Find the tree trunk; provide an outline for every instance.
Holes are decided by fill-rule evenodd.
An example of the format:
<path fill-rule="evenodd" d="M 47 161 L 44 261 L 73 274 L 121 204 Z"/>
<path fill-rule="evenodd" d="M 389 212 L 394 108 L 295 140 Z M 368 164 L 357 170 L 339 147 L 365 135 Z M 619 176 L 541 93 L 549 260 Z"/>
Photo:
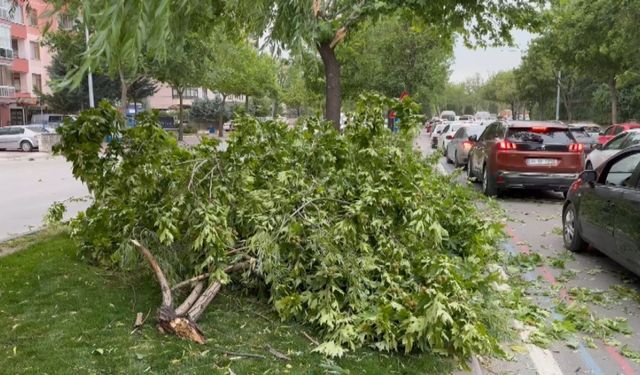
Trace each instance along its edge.
<path fill-rule="evenodd" d="M 177 90 L 179 97 L 179 119 L 178 136 L 178 140 L 181 141 L 183 140 L 183 134 L 184 130 L 183 125 L 183 89 L 181 88 Z"/>
<path fill-rule="evenodd" d="M 511 102 L 512 119 L 513 120 L 517 120 L 517 115 L 516 111 L 515 102 Z"/>
<path fill-rule="evenodd" d="M 127 111 L 127 107 L 128 91 L 129 86 L 126 81 L 126 77 L 125 79 L 124 74 L 121 70 L 120 74 L 121 86 L 121 108 L 120 108 L 123 115 L 126 115 Z"/>
<path fill-rule="evenodd" d="M 339 62 L 336 56 L 334 48 L 331 47 L 331 43 L 328 41 L 317 46 L 319 52 L 324 65 L 325 77 L 325 94 L 326 98 L 325 109 L 325 119 L 333 122 L 336 129 L 340 129 L 341 95 L 340 66 Z"/>
<path fill-rule="evenodd" d="M 616 124 L 618 119 L 617 120 L 618 110 L 618 97 L 616 81 L 615 77 L 612 77 L 609 81 L 610 96 L 611 102 L 611 118 L 612 124 Z"/>
<path fill-rule="evenodd" d="M 225 111 L 226 95 L 222 93 L 222 99 L 221 108 L 219 112 L 218 129 L 218 135 L 220 138 L 223 137 L 224 133 L 224 128 L 223 130 L 224 124 L 224 115 Z"/>
<path fill-rule="evenodd" d="M 275 96 L 272 108 L 272 117 L 275 119 L 278 114 L 278 108 L 279 104 L 277 96 L 276 98 Z"/>

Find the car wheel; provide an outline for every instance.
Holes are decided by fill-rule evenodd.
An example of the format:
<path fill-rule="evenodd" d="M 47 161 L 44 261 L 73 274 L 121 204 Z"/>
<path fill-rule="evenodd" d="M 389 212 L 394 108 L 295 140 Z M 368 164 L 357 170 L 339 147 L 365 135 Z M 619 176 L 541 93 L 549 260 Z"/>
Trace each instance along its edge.
<path fill-rule="evenodd" d="M 30 142 L 26 141 L 22 141 L 20 145 L 20 149 L 24 152 L 31 152 L 33 149 L 33 147 Z"/>
<path fill-rule="evenodd" d="M 446 163 L 448 164 L 452 164 L 453 163 L 451 159 L 449 158 L 449 154 L 448 150 L 445 150 L 444 154 L 445 154 Z"/>
<path fill-rule="evenodd" d="M 593 166 L 591 162 L 592 161 L 588 161 L 586 164 L 585 169 L 588 170 L 593 170 Z"/>
<path fill-rule="evenodd" d="M 471 165 L 471 158 L 470 156 L 467 162 L 467 178 L 470 179 L 474 178 L 474 176 Z"/>
<path fill-rule="evenodd" d="M 456 168 L 460 167 L 462 166 L 460 162 L 459 161 L 457 151 L 454 154 L 454 156 L 453 163 Z"/>
<path fill-rule="evenodd" d="M 569 203 L 566 207 L 563 213 L 563 239 L 565 248 L 573 252 L 580 252 L 585 250 L 589 246 L 582 238 L 578 230 L 576 210 L 573 203 Z"/>
<path fill-rule="evenodd" d="M 498 192 L 497 191 L 495 180 L 492 176 L 489 175 L 489 172 L 487 167 L 486 164 L 483 168 L 482 189 L 483 193 L 487 196 L 491 197 L 496 196 Z"/>

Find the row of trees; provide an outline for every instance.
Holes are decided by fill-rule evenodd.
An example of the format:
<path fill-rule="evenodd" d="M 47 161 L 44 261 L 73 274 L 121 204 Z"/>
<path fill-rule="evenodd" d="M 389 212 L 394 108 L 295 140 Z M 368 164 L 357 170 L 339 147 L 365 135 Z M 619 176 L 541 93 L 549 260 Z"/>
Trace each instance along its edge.
<path fill-rule="evenodd" d="M 562 118 L 568 120 L 589 119 L 601 123 L 614 123 L 640 117 L 640 61 L 636 47 L 640 41 L 640 31 L 633 23 L 640 15 L 640 4 L 636 1 L 577 0 L 555 3 L 549 12 L 550 27 L 531 43 L 519 67 L 511 72 L 518 95 L 514 100 L 520 107 L 526 108 L 538 118 L 552 117 L 555 110 L 556 87 L 559 82 L 561 90 Z"/>
<path fill-rule="evenodd" d="M 414 89 L 417 96 L 426 95 L 438 87 L 430 84 L 411 87 L 415 79 L 421 81 L 424 70 L 427 77 L 442 75 L 442 52 L 446 55 L 453 34 L 461 34 L 467 42 L 481 44 L 511 41 L 510 30 L 515 27 L 531 29 L 542 24 L 538 14 L 546 2 L 542 0 L 477 2 L 464 0 L 407 2 L 391 0 L 364 1 L 358 0 L 261 0 L 257 1 L 187 0 L 131 0 L 124 2 L 115 2 L 108 0 L 52 0 L 61 9 L 75 9 L 82 13 L 94 30 L 84 63 L 75 70 L 74 80 L 77 84 L 90 68 L 102 64 L 109 67 L 110 74 L 123 77 L 122 71 L 133 72 L 141 71 L 148 60 L 169 63 L 178 55 L 186 53 L 191 39 L 209 40 L 213 30 L 224 30 L 241 38 L 266 36 L 275 52 L 286 50 L 296 60 L 307 53 L 319 57 L 325 101 L 324 111 L 326 118 L 338 125 L 343 97 L 342 70 L 348 71 L 349 56 L 364 58 L 372 51 L 354 44 L 349 49 L 348 42 L 357 37 L 359 30 L 366 28 L 374 21 L 392 15 L 399 17 L 402 23 L 392 20 L 387 29 L 380 27 L 378 35 L 401 42 L 406 51 L 417 51 L 421 44 L 431 45 L 436 58 L 424 60 L 424 55 L 415 54 L 404 60 L 390 53 L 387 58 L 396 63 L 398 69 L 367 77 L 360 77 L 360 81 L 378 88 L 384 85 L 390 91 L 398 91 L 401 86 L 408 90 Z M 431 33 L 426 40 L 409 36 Z M 314 96 L 310 95 L 296 102 L 312 101 Z M 371 72 L 381 72 L 376 66 L 369 66 Z M 352 89 L 347 85 L 343 90 L 347 96 Z M 386 78 L 388 82 L 369 82 Z M 315 80 L 312 75 L 304 79 Z M 305 68 L 314 68 L 312 63 Z"/>

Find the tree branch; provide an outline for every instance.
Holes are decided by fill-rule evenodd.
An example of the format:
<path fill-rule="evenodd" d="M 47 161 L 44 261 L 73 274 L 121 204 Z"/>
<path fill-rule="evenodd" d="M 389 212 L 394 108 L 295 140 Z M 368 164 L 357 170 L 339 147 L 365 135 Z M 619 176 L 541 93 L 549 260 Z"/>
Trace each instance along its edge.
<path fill-rule="evenodd" d="M 172 307 L 172 298 L 171 289 L 167 280 L 163 272 L 158 263 L 150 251 L 136 240 L 132 239 L 131 242 L 140 252 L 147 261 L 153 270 L 160 285 L 161 289 L 163 302 L 163 306 Z"/>
<path fill-rule="evenodd" d="M 192 306 L 201 294 L 204 288 L 204 282 L 197 282 L 192 291 L 189 295 L 183 302 L 175 311 L 178 316 L 185 315 Z"/>

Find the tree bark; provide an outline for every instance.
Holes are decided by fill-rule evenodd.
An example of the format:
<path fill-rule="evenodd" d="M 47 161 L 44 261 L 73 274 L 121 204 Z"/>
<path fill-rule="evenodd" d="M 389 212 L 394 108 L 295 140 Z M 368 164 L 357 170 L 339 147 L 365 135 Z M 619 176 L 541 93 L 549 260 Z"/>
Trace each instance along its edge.
<path fill-rule="evenodd" d="M 330 42 L 325 42 L 317 45 L 317 47 L 324 65 L 325 77 L 325 94 L 326 98 L 325 107 L 325 119 L 332 122 L 337 130 L 340 130 L 341 93 L 340 64 L 336 56 L 335 51 Z"/>
<path fill-rule="evenodd" d="M 120 72 L 121 88 L 121 107 L 120 109 L 123 115 L 126 115 L 127 111 L 127 107 L 128 91 L 129 86 L 126 81 L 126 77 L 125 79 L 124 74 L 121 70 Z"/>
<path fill-rule="evenodd" d="M 181 141 L 183 140 L 183 131 L 184 133 L 183 124 L 183 88 L 182 88 L 177 89 L 177 90 L 179 98 L 179 119 L 178 136 L 178 140 Z"/>
<path fill-rule="evenodd" d="M 224 124 L 224 115 L 225 111 L 226 95 L 222 93 L 222 99 L 221 108 L 219 112 L 218 131 L 218 135 L 221 139 L 222 138 L 224 134 L 224 128 L 223 130 Z"/>
<path fill-rule="evenodd" d="M 610 96 L 611 104 L 611 118 L 612 124 L 616 124 L 618 119 L 617 120 L 618 112 L 618 99 L 617 86 L 615 77 L 612 77 L 609 81 Z"/>
<path fill-rule="evenodd" d="M 162 305 L 167 307 L 172 308 L 172 294 L 167 280 L 157 261 L 146 247 L 145 247 L 136 240 L 131 240 L 131 242 L 138 250 L 148 262 L 155 274 L 159 284 L 160 284 L 162 296 Z"/>

